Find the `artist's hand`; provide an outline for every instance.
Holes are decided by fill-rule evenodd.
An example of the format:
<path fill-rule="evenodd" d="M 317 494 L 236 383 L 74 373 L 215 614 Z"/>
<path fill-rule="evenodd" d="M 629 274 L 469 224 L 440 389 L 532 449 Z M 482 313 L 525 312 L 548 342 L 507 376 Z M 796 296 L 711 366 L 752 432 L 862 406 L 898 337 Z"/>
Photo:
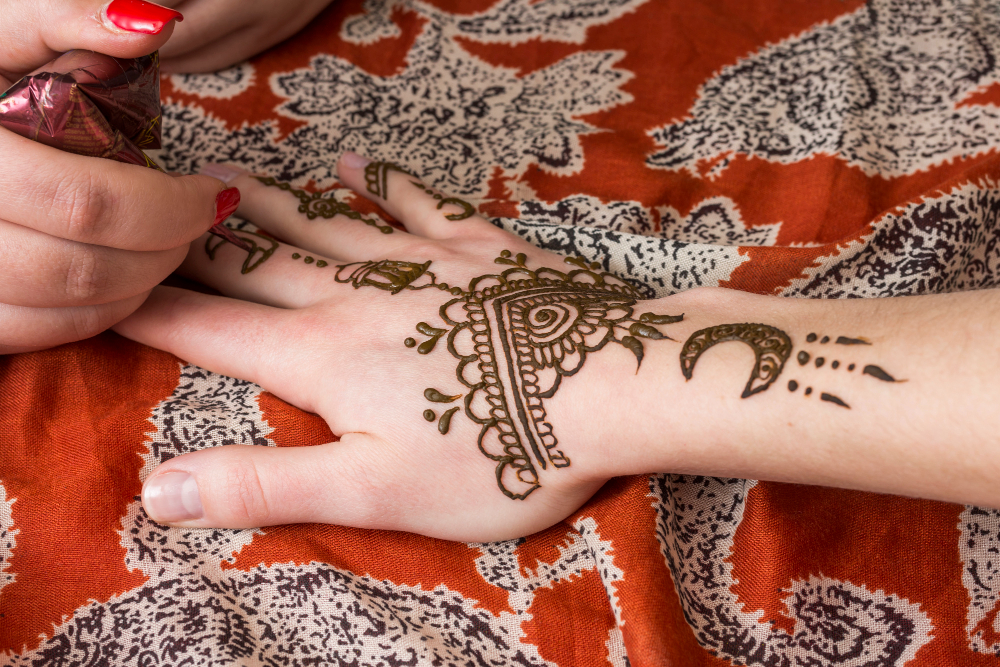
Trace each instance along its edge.
<path fill-rule="evenodd" d="M 122 335 L 167 350 L 214 372 L 251 380 L 292 404 L 322 416 L 341 441 L 317 447 L 279 449 L 231 446 L 180 456 L 160 466 L 145 484 L 144 505 L 155 520 L 190 526 L 243 527 L 295 522 L 322 522 L 411 531 L 449 539 L 492 540 L 529 534 L 564 518 L 622 469 L 618 456 L 597 443 L 614 439 L 593 421 L 594 405 L 604 405 L 608 420 L 615 414 L 606 391 L 596 381 L 626 384 L 634 379 L 643 344 L 629 336 L 630 328 L 651 306 L 631 287 L 589 265 L 567 264 L 562 257 L 533 247 L 475 215 L 470 204 L 432 193 L 414 177 L 376 162 L 367 170 L 350 154 L 338 165 L 342 182 L 374 200 L 406 225 L 406 232 L 334 212 L 328 203 L 266 185 L 242 172 L 230 181 L 244 192 L 239 214 L 294 245 L 272 243 L 267 237 L 242 234 L 260 247 L 252 254 L 208 236 L 194 244 L 180 272 L 235 299 L 158 286 L 141 310 L 115 327 Z M 508 330 L 533 336 L 531 352 L 504 350 L 504 334 L 493 331 L 493 353 L 500 359 L 527 354 L 559 358 L 566 375 L 559 384 L 555 367 L 528 372 L 512 388 L 504 362 L 489 369 L 488 353 L 476 357 L 479 315 L 466 309 L 471 280 L 508 271 L 512 311 L 522 324 L 506 323 Z M 674 355 L 678 344 L 656 339 L 655 325 L 641 325 L 647 363 L 658 356 L 654 348 L 668 343 Z M 528 280 L 545 294 L 528 295 L 519 280 Z M 366 262 L 389 259 L 402 263 L 375 265 Z M 594 281 L 609 281 L 592 295 Z M 319 214 L 311 221 L 299 208 Z M 498 281 L 485 277 L 477 289 Z"/>
<path fill-rule="evenodd" d="M 45 348 L 95 335 L 133 311 L 154 286 L 182 262 L 189 243 L 212 225 L 218 213 L 232 204 L 232 192 L 216 201 L 225 186 L 216 179 L 200 176 L 174 178 L 147 168 L 69 154 L 31 141 L 0 127 L 0 247 L 5 253 L 0 269 L 0 354 Z M 58 0 L 0 0 L 0 89 L 6 89 L 13 80 L 47 63 L 61 51 L 82 48 L 128 58 L 155 51 L 169 36 L 177 13 L 137 0 L 117 0 L 111 3 Z"/>
<path fill-rule="evenodd" d="M 333 0 L 212 0 L 164 0 L 165 4 L 182 12 L 187 20 L 177 27 L 173 37 L 161 50 L 163 70 L 169 72 L 210 72 L 225 68 L 257 54 L 297 33 Z"/>

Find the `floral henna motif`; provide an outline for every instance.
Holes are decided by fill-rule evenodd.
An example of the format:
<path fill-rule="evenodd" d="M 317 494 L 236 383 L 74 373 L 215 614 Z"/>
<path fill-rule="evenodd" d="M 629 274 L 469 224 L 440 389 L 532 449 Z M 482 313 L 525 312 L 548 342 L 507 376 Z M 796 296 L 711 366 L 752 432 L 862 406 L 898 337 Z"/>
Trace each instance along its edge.
<path fill-rule="evenodd" d="M 393 229 L 390 225 L 381 224 L 375 219 L 365 217 L 346 203 L 338 201 L 332 196 L 326 197 L 321 193 L 311 193 L 298 189 L 293 189 L 290 184 L 278 181 L 272 177 L 263 177 L 255 176 L 256 180 L 266 186 L 273 187 L 289 192 L 298 198 L 301 203 L 298 208 L 299 212 L 305 214 L 310 221 L 319 217 L 330 220 L 340 214 L 354 220 L 359 220 L 385 234 L 393 234 Z"/>
<path fill-rule="evenodd" d="M 456 379 L 468 391 L 451 395 L 430 387 L 423 394 L 433 403 L 448 403 L 463 398 L 464 414 L 481 428 L 477 443 L 482 453 L 497 463 L 496 476 L 499 489 L 511 499 L 523 499 L 541 486 L 537 469 L 569 467 L 570 459 L 559 448 L 552 426 L 546 419 L 544 400 L 555 395 L 563 378 L 581 370 L 589 353 L 597 352 L 610 343 L 618 343 L 633 353 L 641 366 L 644 340 L 667 339 L 655 326 L 680 322 L 684 316 L 668 316 L 645 313 L 634 319 L 633 306 L 644 297 L 637 289 L 582 259 L 566 259 L 575 268 L 565 272 L 550 268 L 528 269 L 525 255 L 504 251 L 494 262 L 510 267 L 499 273 L 477 277 L 464 289 L 437 282 L 436 276 L 428 270 L 430 263 L 383 261 L 338 266 L 337 281 L 360 287 L 374 287 L 396 294 L 404 290 L 439 289 L 455 296 L 438 310 L 446 327 L 438 328 L 421 321 L 415 329 L 427 338 L 416 350 L 423 355 L 431 352 L 439 339 L 446 335 L 447 351 L 457 360 Z M 446 410 L 439 422 L 440 433 L 447 433 L 457 407 Z M 403 343 L 410 348 L 417 347 L 416 339 L 408 338 Z M 424 417 L 432 422 L 437 414 L 428 408 Z"/>

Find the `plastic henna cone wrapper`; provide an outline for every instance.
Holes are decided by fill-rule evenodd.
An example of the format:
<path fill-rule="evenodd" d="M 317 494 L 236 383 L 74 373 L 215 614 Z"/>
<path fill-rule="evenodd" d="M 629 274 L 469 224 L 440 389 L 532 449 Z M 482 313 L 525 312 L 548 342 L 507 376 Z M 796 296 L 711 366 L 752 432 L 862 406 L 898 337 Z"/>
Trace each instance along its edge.
<path fill-rule="evenodd" d="M 24 137 L 75 154 L 109 159 L 163 171 L 143 150 L 161 148 L 161 116 L 158 53 L 134 59 L 121 59 L 88 51 L 76 50 L 64 54 L 47 65 L 24 77 L 0 95 L 0 126 Z M 247 251 L 251 248 L 220 221 L 208 230 Z"/>

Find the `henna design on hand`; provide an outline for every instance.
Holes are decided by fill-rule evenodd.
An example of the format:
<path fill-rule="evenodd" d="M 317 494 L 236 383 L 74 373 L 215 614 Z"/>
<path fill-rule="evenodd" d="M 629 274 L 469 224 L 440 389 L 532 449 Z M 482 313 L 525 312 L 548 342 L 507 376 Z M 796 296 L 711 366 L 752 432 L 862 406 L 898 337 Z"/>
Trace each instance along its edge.
<path fill-rule="evenodd" d="M 720 325 L 700 330 L 692 334 L 685 343 L 680 354 L 682 373 L 687 380 L 691 379 L 698 359 L 706 350 L 717 344 L 732 341 L 738 341 L 746 344 L 753 349 L 756 359 L 755 367 L 741 397 L 746 398 L 752 395 L 766 390 L 777 379 L 792 351 L 792 344 L 787 334 L 777 328 L 766 325 L 745 323 Z"/>
<path fill-rule="evenodd" d="M 384 200 L 388 199 L 388 172 L 393 171 L 415 177 L 416 175 L 400 165 L 390 162 L 371 162 L 365 168 L 366 188 L 368 192 Z M 459 213 L 444 215 L 448 220 L 455 221 L 465 220 L 475 215 L 476 210 L 473 205 L 459 198 L 451 197 L 446 197 L 416 180 L 410 180 L 412 185 L 439 201 L 436 208 L 440 210 L 446 205 L 454 205 L 464 209 Z"/>
<path fill-rule="evenodd" d="M 388 189 L 387 180 L 389 171 L 395 171 L 410 176 L 417 176 L 396 163 L 382 161 L 369 163 L 365 168 L 366 188 L 369 193 L 384 200 L 388 199 Z"/>
<path fill-rule="evenodd" d="M 278 242 L 271 238 L 258 233 L 242 230 L 230 230 L 234 235 L 246 243 L 249 250 L 247 257 L 242 264 L 241 273 L 245 275 L 251 272 L 268 260 L 279 246 Z M 214 261 L 218 249 L 228 241 L 215 236 L 209 236 L 206 240 L 205 249 L 210 259 Z"/>
<path fill-rule="evenodd" d="M 446 214 L 445 218 L 452 221 L 459 221 L 467 219 L 475 215 L 476 211 L 475 207 L 470 203 L 455 197 L 445 197 L 441 194 L 436 192 L 419 181 L 411 181 L 411 184 L 420 190 L 438 200 L 437 209 L 441 210 L 444 206 L 449 204 L 459 206 L 464 210 L 460 213 Z"/>
<path fill-rule="evenodd" d="M 303 259 L 304 264 L 313 264 L 315 261 L 315 266 L 318 268 L 325 268 L 329 263 L 325 260 L 315 260 L 315 258 L 307 255 Z M 302 258 L 301 254 L 296 252 L 291 255 L 292 259 L 295 260 Z"/>
<path fill-rule="evenodd" d="M 447 334 L 447 350 L 457 362 L 456 380 L 468 390 L 464 395 L 464 414 L 481 428 L 477 443 L 481 453 L 497 463 L 495 473 L 499 489 L 511 499 L 523 499 L 541 486 L 537 469 L 569 467 L 570 459 L 560 450 L 551 424 L 546 419 L 544 400 L 555 395 L 563 378 L 579 373 L 589 355 L 614 342 L 636 355 L 638 372 L 644 353 L 643 340 L 671 339 L 655 327 L 680 322 L 684 317 L 644 313 L 635 318 L 633 308 L 644 296 L 633 286 L 600 269 L 600 265 L 577 258 L 565 261 L 575 268 L 565 272 L 547 267 L 528 269 L 526 254 L 503 251 L 494 263 L 511 268 L 471 279 L 466 290 L 438 282 L 434 273 L 428 270 L 431 262 L 419 263 L 384 260 L 337 266 L 336 280 L 356 288 L 373 287 L 396 294 L 406 290 L 439 289 L 455 296 L 438 309 L 445 328 L 438 328 L 421 321 L 415 329 L 428 338 L 416 350 L 423 355 L 431 352 L 438 340 Z M 446 403 L 461 399 L 463 394 L 449 395 L 430 387 L 423 392 L 427 401 Z M 439 432 L 447 434 L 458 406 L 446 410 L 438 422 Z M 437 416 L 430 408 L 423 413 L 430 422 Z M 418 347 L 414 338 L 403 341 L 407 348 Z"/>
<path fill-rule="evenodd" d="M 305 214 L 310 221 L 320 217 L 326 219 L 331 219 L 341 214 L 353 220 L 359 220 L 385 234 L 393 234 L 393 228 L 374 219 L 365 217 L 346 203 L 336 200 L 332 195 L 327 197 L 320 193 L 310 193 L 306 191 L 292 188 L 290 184 L 277 181 L 272 177 L 253 176 L 263 185 L 273 187 L 289 192 L 298 198 L 301 203 L 298 208 L 299 212 Z"/>
<path fill-rule="evenodd" d="M 835 345 L 862 346 L 871 346 L 872 342 L 866 338 L 846 336 L 838 336 L 835 341 L 829 336 L 821 337 L 815 333 L 810 333 L 806 338 L 806 343 L 810 344 L 817 343 L 824 345 L 832 341 Z M 860 372 L 883 382 L 906 382 L 906 380 L 898 380 L 879 366 L 869 364 Z M 812 361 L 816 368 L 822 368 L 826 362 L 826 357 L 818 357 L 814 358 L 805 350 L 799 350 L 797 357 L 800 366 L 804 366 Z M 827 392 L 820 392 L 820 400 L 851 410 L 851 406 L 843 398 Z M 798 380 L 788 380 L 788 391 L 794 393 L 798 391 L 799 385 Z M 830 362 L 829 368 L 834 371 L 840 368 L 841 364 L 840 359 L 835 359 Z M 851 373 L 857 368 L 857 363 L 848 363 L 846 372 Z M 806 387 L 804 396 L 811 396 L 813 392 L 813 387 Z M 744 399 L 747 395 L 744 391 Z M 684 363 L 682 358 L 682 369 Z"/>

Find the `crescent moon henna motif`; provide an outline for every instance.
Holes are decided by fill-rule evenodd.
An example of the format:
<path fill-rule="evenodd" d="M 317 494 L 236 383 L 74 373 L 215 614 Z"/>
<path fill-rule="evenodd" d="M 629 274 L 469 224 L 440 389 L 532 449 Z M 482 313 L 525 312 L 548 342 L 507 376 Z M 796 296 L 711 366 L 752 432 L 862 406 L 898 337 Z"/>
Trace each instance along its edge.
<path fill-rule="evenodd" d="M 455 197 L 445 197 L 441 194 L 436 192 L 419 181 L 410 181 L 416 188 L 431 196 L 438 201 L 437 208 L 439 211 L 446 205 L 453 205 L 462 208 L 462 213 L 445 214 L 445 218 L 452 221 L 459 221 L 467 219 L 475 215 L 476 211 L 475 207 L 470 203 Z"/>
<path fill-rule="evenodd" d="M 787 360 L 791 354 L 792 344 L 787 334 L 771 326 L 760 324 L 744 323 L 720 325 L 700 330 L 692 334 L 685 343 L 680 354 L 681 369 L 685 379 L 690 380 L 699 357 L 708 349 L 718 344 L 731 341 L 738 341 L 746 344 L 752 348 L 756 357 L 755 367 L 741 397 L 746 398 L 752 395 L 766 390 L 780 375 Z"/>
<path fill-rule="evenodd" d="M 483 455 L 496 463 L 495 475 L 499 489 L 510 499 L 524 499 L 540 486 L 539 469 L 568 467 L 571 459 L 561 450 L 552 425 L 547 420 L 545 401 L 556 393 L 563 378 L 577 374 L 590 355 L 613 343 L 631 351 L 641 365 L 645 342 L 670 339 L 656 327 L 680 322 L 684 317 L 644 313 L 634 316 L 634 307 L 644 296 L 633 286 L 600 269 L 600 265 L 575 258 L 565 260 L 573 267 L 565 272 L 549 268 L 528 269 L 526 254 L 503 251 L 494 263 L 510 268 L 472 279 L 465 289 L 438 281 L 429 264 L 393 261 L 365 262 L 339 266 L 334 278 L 357 289 L 371 287 L 393 293 L 436 288 L 453 296 L 438 309 L 445 326 L 439 328 L 420 321 L 415 330 L 427 339 L 420 343 L 411 336 L 402 343 L 420 354 L 431 354 L 438 340 L 446 336 L 447 350 L 455 360 L 459 390 L 425 388 L 424 399 L 440 405 L 462 400 L 462 405 L 448 408 L 437 421 L 440 434 L 447 434 L 459 410 L 481 429 L 476 444 Z M 438 418 L 438 414 L 428 407 L 423 416 L 430 422 Z"/>

